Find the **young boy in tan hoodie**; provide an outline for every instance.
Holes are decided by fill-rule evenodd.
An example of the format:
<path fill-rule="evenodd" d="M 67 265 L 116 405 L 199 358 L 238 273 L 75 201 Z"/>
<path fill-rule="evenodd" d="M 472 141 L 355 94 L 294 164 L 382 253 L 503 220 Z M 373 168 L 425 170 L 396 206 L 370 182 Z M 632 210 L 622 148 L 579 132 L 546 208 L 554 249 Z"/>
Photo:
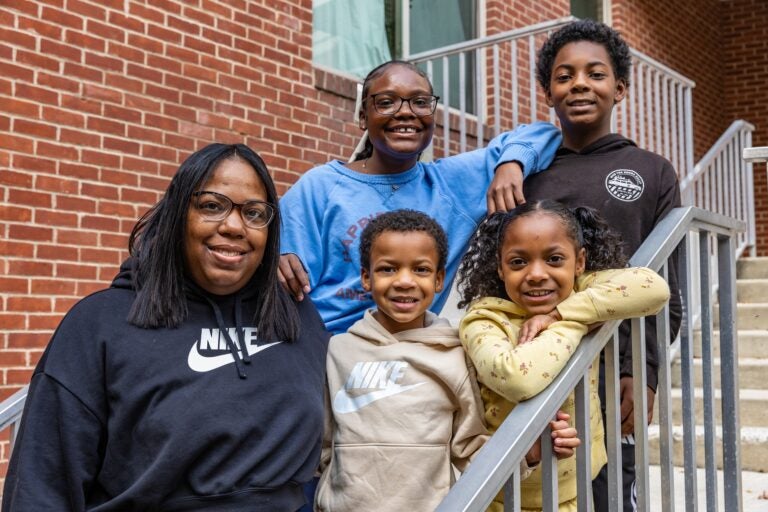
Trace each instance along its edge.
<path fill-rule="evenodd" d="M 427 310 L 443 286 L 448 243 L 443 229 L 430 216 L 411 210 L 397 210 L 380 215 L 368 224 L 362 234 L 360 247 L 362 285 L 372 296 L 377 308 L 369 311 L 345 333 L 333 337 L 330 342 L 327 361 L 327 407 L 325 437 L 321 466 L 322 474 L 315 501 L 315 510 L 332 512 L 390 510 L 431 511 L 440 503 L 455 480 L 454 466 L 461 472 L 488 438 L 475 373 L 463 350 L 455 327 Z M 580 442 L 565 413 L 561 413 L 551 424 L 555 452 L 560 457 L 570 457 Z M 539 446 L 534 446 L 521 463 L 521 477 L 539 462 Z"/>

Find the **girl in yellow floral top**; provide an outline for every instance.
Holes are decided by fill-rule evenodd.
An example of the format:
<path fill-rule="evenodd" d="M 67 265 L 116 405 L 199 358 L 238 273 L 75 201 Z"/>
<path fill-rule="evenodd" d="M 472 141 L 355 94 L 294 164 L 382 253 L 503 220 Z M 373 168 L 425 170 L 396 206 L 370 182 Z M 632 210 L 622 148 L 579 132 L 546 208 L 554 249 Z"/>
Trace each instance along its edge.
<path fill-rule="evenodd" d="M 588 330 L 588 325 L 609 320 L 656 314 L 670 298 L 668 286 L 659 275 L 647 268 L 626 268 L 626 259 L 622 254 L 620 237 L 610 230 L 595 210 L 583 207 L 569 209 L 556 201 L 544 200 L 524 204 L 507 213 L 494 214 L 478 229 L 459 268 L 460 307 L 470 306 L 460 325 L 461 342 L 476 367 L 489 430 L 494 432 L 518 402 L 533 397 L 547 387 L 563 368 Z M 604 434 L 597 391 L 598 365 L 596 360 L 590 371 L 590 410 L 592 478 L 607 461 L 603 439 Z M 576 510 L 576 468 L 575 457 L 558 461 L 560 512 Z M 538 468 L 521 486 L 522 510 L 542 510 L 541 473 Z M 574 418 L 574 403 L 572 394 L 560 408 Z M 500 495 L 492 508 L 499 507 Z"/>

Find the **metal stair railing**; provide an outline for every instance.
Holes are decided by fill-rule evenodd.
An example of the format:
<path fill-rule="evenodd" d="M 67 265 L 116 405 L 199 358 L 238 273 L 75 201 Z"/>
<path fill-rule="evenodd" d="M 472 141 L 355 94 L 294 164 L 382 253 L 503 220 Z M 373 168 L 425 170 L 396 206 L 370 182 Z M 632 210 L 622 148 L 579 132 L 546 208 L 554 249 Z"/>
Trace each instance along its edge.
<path fill-rule="evenodd" d="M 740 426 L 738 408 L 737 356 L 735 319 L 736 235 L 745 229 L 745 222 L 689 206 L 675 209 L 661 221 L 632 258 L 631 265 L 651 267 L 666 277 L 670 257 L 677 248 L 678 276 L 684 305 L 692 304 L 694 283 L 707 292 L 700 294 L 704 388 L 703 411 L 705 443 L 706 493 L 707 510 L 717 510 L 718 492 L 715 455 L 716 429 L 714 410 L 715 396 L 713 373 L 713 308 L 708 291 L 711 287 L 710 262 L 714 257 L 717 262 L 721 365 L 722 443 L 724 482 L 722 489 L 726 511 L 742 511 L 741 493 Z M 506 511 L 520 510 L 519 462 L 570 393 L 575 393 L 577 411 L 575 421 L 582 444 L 577 451 L 578 510 L 591 510 L 591 480 L 589 410 L 589 367 L 604 348 L 605 350 L 609 509 L 619 511 L 621 501 L 621 461 L 619 401 L 618 321 L 613 321 L 585 337 L 564 369 L 547 389 L 536 397 L 518 404 L 474 459 L 468 470 L 461 476 L 437 510 L 442 512 L 483 511 L 500 490 L 504 490 Z M 661 478 L 661 496 L 654 496 L 664 511 L 673 510 L 674 498 L 672 412 L 669 312 L 667 305 L 656 317 L 659 348 L 659 379 L 656 399 L 659 407 Z M 644 320 L 632 319 L 634 376 L 635 429 L 638 511 L 651 511 L 649 484 L 649 448 L 645 414 L 647 408 L 645 368 Z M 693 373 L 693 325 L 688 319 L 692 313 L 688 307 L 681 328 L 683 419 L 683 450 L 685 474 L 685 510 L 695 510 L 698 498 L 695 441 L 695 405 Z M 556 460 L 551 454 L 551 440 L 547 431 L 542 438 L 542 477 L 546 512 L 557 510 Z M 702 271 L 696 275 L 691 272 L 691 263 L 698 260 Z M 701 250 L 691 251 L 690 238 L 697 238 Z"/>
<path fill-rule="evenodd" d="M 469 146 L 468 137 L 474 137 L 474 147 L 481 147 L 492 137 L 519 124 L 542 120 L 556 121 L 554 110 L 546 106 L 544 94 L 537 84 L 535 74 L 536 52 L 551 32 L 577 19 L 569 16 L 403 57 L 424 67 L 429 76 L 435 79 L 434 70 L 441 67 L 441 95 L 445 100 L 435 115 L 443 130 L 436 143 L 443 156 L 466 151 Z M 692 90 L 695 86 L 694 82 L 641 52 L 631 48 L 632 64 L 628 97 L 614 110 L 613 129 L 634 140 L 640 147 L 656 152 L 672 162 L 682 180 L 693 172 Z M 459 66 L 459 108 L 448 107 L 450 69 Z M 467 61 L 474 62 L 474 114 L 468 114 L 466 72 Z M 446 127 L 459 133 L 452 137 Z"/>
<path fill-rule="evenodd" d="M 17 435 L 28 390 L 28 386 L 25 386 L 16 392 L 0 404 L 0 431 L 10 428 L 9 444 L 9 448 L 6 453 L 9 460 L 10 454 L 13 448 Z"/>
<path fill-rule="evenodd" d="M 754 125 L 742 119 L 733 122 L 695 166 L 692 173 L 680 180 L 680 188 L 684 204 L 694 206 L 738 219 L 746 223 L 747 230 L 737 236 L 736 253 L 737 258 L 749 250 L 749 256 L 755 256 L 756 231 L 754 205 L 754 190 L 752 162 L 742 159 L 742 154 L 751 147 Z"/>

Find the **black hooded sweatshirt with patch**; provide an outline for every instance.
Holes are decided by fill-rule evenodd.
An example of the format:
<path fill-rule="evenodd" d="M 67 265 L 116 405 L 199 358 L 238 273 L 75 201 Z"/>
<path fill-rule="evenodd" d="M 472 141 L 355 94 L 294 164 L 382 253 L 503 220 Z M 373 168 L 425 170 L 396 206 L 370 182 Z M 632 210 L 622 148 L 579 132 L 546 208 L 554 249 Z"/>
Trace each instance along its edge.
<path fill-rule="evenodd" d="M 323 423 L 323 394 L 328 333 L 310 300 L 297 303 L 301 333 L 295 342 L 257 339 L 252 321 L 256 307 L 251 284 L 233 296 L 212 296 L 199 289 L 187 293 L 189 316 L 179 328 L 142 329 L 126 322 L 135 293 L 125 265 L 110 288 L 90 295 L 76 304 L 61 322 L 35 370 L 4 489 L 3 511 L 190 511 L 194 510 L 283 512 L 296 510 L 305 502 L 300 484 L 311 480 L 319 462 Z M 246 347 L 251 359 L 243 357 L 242 346 Z"/>
<path fill-rule="evenodd" d="M 612 229 L 623 235 L 625 255 L 631 257 L 661 219 L 672 209 L 681 205 L 680 191 L 676 173 L 671 163 L 660 155 L 638 148 L 634 142 L 618 134 L 608 134 L 578 152 L 563 147 L 559 148 L 552 164 L 546 171 L 529 177 L 524 181 L 524 194 L 527 200 L 554 199 L 570 207 L 587 206 L 598 209 Z M 673 255 L 669 267 L 668 282 L 672 292 L 670 300 L 670 321 L 673 340 L 679 330 L 682 311 L 677 281 L 677 256 Z M 649 317 L 646 326 L 647 385 L 655 391 L 657 385 L 658 361 L 654 318 Z M 620 329 L 620 376 L 632 376 L 632 357 L 629 321 L 624 321 Z"/>

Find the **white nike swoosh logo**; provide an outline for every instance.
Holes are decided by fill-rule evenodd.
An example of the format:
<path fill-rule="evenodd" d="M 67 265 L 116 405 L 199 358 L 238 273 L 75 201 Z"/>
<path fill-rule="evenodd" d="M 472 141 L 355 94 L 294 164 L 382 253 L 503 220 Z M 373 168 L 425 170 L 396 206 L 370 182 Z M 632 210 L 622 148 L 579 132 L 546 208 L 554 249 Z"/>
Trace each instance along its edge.
<path fill-rule="evenodd" d="M 353 397 L 349 395 L 345 388 L 341 388 L 334 397 L 333 406 L 334 411 L 338 413 L 343 414 L 354 412 L 378 400 L 408 391 L 424 384 L 424 382 L 404 386 L 398 385 L 393 385 L 383 389 L 374 391 Z"/>
<path fill-rule="evenodd" d="M 188 356 L 188 365 L 193 371 L 200 372 L 208 372 L 234 362 L 233 354 L 229 353 L 213 356 L 203 356 L 198 352 L 197 341 L 193 345 Z M 255 345 L 247 344 L 248 355 L 252 356 L 259 352 L 283 342 L 279 341 L 263 345 Z"/>

